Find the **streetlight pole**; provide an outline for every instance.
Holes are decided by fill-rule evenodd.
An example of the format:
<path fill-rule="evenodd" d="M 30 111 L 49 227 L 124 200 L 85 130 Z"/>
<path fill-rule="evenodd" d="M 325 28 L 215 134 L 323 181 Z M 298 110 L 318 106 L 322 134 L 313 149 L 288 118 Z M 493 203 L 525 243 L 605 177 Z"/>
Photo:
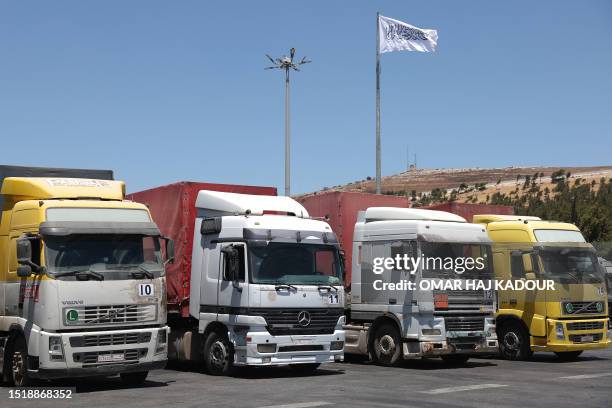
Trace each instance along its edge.
<path fill-rule="evenodd" d="M 273 65 L 263 69 L 281 69 L 285 70 L 285 196 L 290 196 L 291 191 L 290 184 L 290 72 L 290 68 L 296 71 L 300 71 L 299 66 L 311 62 L 304 57 L 298 62 L 294 63 L 293 59 L 295 55 L 295 48 L 291 48 L 289 57 L 285 56 L 274 59 L 266 53 L 266 57 L 271 61 Z"/>
<path fill-rule="evenodd" d="M 289 69 L 288 66 L 285 70 L 285 196 L 290 196 L 290 173 L 291 169 L 290 164 L 290 78 Z"/>

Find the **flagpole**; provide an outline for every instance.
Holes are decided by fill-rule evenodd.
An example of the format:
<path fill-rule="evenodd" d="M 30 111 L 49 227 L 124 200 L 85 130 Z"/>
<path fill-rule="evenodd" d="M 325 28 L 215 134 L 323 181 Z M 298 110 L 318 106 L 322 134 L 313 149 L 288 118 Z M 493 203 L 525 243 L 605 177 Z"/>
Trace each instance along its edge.
<path fill-rule="evenodd" d="M 376 22 L 376 194 L 381 194 L 381 147 L 380 124 L 380 48 L 380 38 L 379 19 L 380 13 L 377 11 Z"/>

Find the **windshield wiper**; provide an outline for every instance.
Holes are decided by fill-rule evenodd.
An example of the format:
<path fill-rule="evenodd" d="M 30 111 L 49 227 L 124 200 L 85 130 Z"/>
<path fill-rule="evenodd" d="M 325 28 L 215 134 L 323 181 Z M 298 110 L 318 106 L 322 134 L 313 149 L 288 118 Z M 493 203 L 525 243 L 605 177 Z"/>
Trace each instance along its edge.
<path fill-rule="evenodd" d="M 275 284 L 275 290 L 284 289 L 293 289 L 297 291 L 299 289 L 295 286 L 290 284 L 283 284 L 277 283 L 279 284 Z"/>
<path fill-rule="evenodd" d="M 106 278 L 102 274 L 94 271 L 90 269 L 80 269 L 76 270 L 59 273 L 54 274 L 55 277 L 74 276 L 79 280 L 88 280 L 92 277 L 100 281 L 104 280 Z"/>
<path fill-rule="evenodd" d="M 320 284 L 319 286 L 318 284 L 318 289 L 327 289 L 329 293 L 332 289 L 336 292 L 338 291 L 338 288 L 330 284 Z"/>
<path fill-rule="evenodd" d="M 143 277 L 143 276 L 149 279 L 153 279 L 155 277 L 154 273 L 147 269 L 143 266 L 142 265 L 138 265 L 138 271 L 131 271 L 129 275 L 135 278 Z"/>

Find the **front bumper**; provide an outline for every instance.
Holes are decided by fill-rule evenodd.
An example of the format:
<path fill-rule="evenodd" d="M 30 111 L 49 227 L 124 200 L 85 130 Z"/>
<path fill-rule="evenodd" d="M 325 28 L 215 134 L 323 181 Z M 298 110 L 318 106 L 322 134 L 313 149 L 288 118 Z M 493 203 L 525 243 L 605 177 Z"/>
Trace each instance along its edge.
<path fill-rule="evenodd" d="M 485 337 L 483 332 L 480 336 L 449 338 L 438 341 L 408 341 L 403 343 L 403 355 L 405 359 L 428 357 L 437 357 L 450 354 L 467 354 L 471 355 L 497 353 L 498 351 L 498 345 L 497 338 L 489 337 Z"/>
<path fill-rule="evenodd" d="M 444 319 L 440 317 L 435 317 L 432 321 L 422 320 L 422 325 L 416 327 L 417 338 L 408 338 L 403 341 L 403 355 L 405 359 L 428 357 L 437 357 L 450 354 L 468 354 L 472 355 L 498 353 L 498 343 L 494 319 L 486 316 L 481 316 L 484 321 L 484 326 L 482 330 L 447 331 L 445 327 Z M 423 329 L 436 329 L 440 331 L 441 335 L 425 335 L 421 334 Z"/>
<path fill-rule="evenodd" d="M 332 342 L 345 342 L 345 333 L 343 329 L 335 329 L 334 334 L 295 335 L 274 336 L 265 331 L 248 331 L 241 342 L 235 342 L 235 365 L 242 365 L 268 366 L 275 365 L 300 364 L 316 364 L 343 361 L 344 357 L 344 352 L 343 348 L 336 350 L 331 349 Z M 258 352 L 258 345 L 270 345 L 276 343 L 275 352 Z"/>
<path fill-rule="evenodd" d="M 147 371 L 153 369 L 163 368 L 167 361 L 167 343 L 169 328 L 165 326 L 158 328 L 151 328 L 97 331 L 87 332 L 54 333 L 43 331 L 31 332 L 29 340 L 29 365 L 28 372 L 34 378 L 46 379 L 85 376 L 113 375 L 125 372 Z M 63 356 L 54 355 L 49 352 L 50 337 L 60 338 Z M 165 330 L 166 343 L 158 344 L 158 337 Z"/>
<path fill-rule="evenodd" d="M 548 318 L 546 321 L 547 332 L 546 343 L 540 344 L 537 340 L 532 338 L 532 350 L 537 351 L 563 352 L 600 349 L 608 347 L 611 343 L 608 333 L 608 318 L 587 319 L 575 320 L 561 320 Z M 601 328 L 597 329 L 569 330 L 574 324 L 589 325 L 600 324 Z M 556 328 L 559 323 L 563 328 L 563 338 L 557 337 Z M 589 341 L 591 336 L 593 341 Z"/>
<path fill-rule="evenodd" d="M 167 361 L 144 362 L 137 364 L 116 364 L 105 366 L 85 368 L 50 369 L 40 369 L 36 371 L 29 371 L 29 373 L 32 378 L 43 379 L 51 379 L 72 378 L 98 376 L 111 376 L 123 373 L 151 371 L 152 370 L 165 368 Z"/>

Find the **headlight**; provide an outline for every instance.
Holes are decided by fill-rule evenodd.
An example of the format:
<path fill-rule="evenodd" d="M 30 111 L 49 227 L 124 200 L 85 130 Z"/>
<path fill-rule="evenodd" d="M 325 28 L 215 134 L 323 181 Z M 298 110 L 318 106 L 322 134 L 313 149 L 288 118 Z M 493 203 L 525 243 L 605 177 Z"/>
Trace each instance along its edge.
<path fill-rule="evenodd" d="M 428 328 L 430 329 L 422 329 L 422 334 L 425 335 L 439 335 L 441 334 L 441 330 L 439 329 L 434 329 Z"/>
<path fill-rule="evenodd" d="M 156 343 L 155 352 L 157 354 L 162 353 L 167 350 L 166 349 L 167 337 L 167 333 L 166 329 L 162 329 L 158 330 Z"/>
<path fill-rule="evenodd" d="M 51 360 L 55 360 L 64 361 L 64 355 L 62 343 L 62 340 L 60 336 L 50 336 L 49 339 L 49 352 Z"/>
<path fill-rule="evenodd" d="M 330 350 L 342 350 L 344 345 L 344 342 L 342 341 L 333 341 L 330 346 Z"/>
<path fill-rule="evenodd" d="M 557 339 L 562 340 L 564 340 L 565 336 L 564 333 L 564 329 L 563 324 L 558 322 L 557 324 L 556 322 L 555 330 Z"/>

